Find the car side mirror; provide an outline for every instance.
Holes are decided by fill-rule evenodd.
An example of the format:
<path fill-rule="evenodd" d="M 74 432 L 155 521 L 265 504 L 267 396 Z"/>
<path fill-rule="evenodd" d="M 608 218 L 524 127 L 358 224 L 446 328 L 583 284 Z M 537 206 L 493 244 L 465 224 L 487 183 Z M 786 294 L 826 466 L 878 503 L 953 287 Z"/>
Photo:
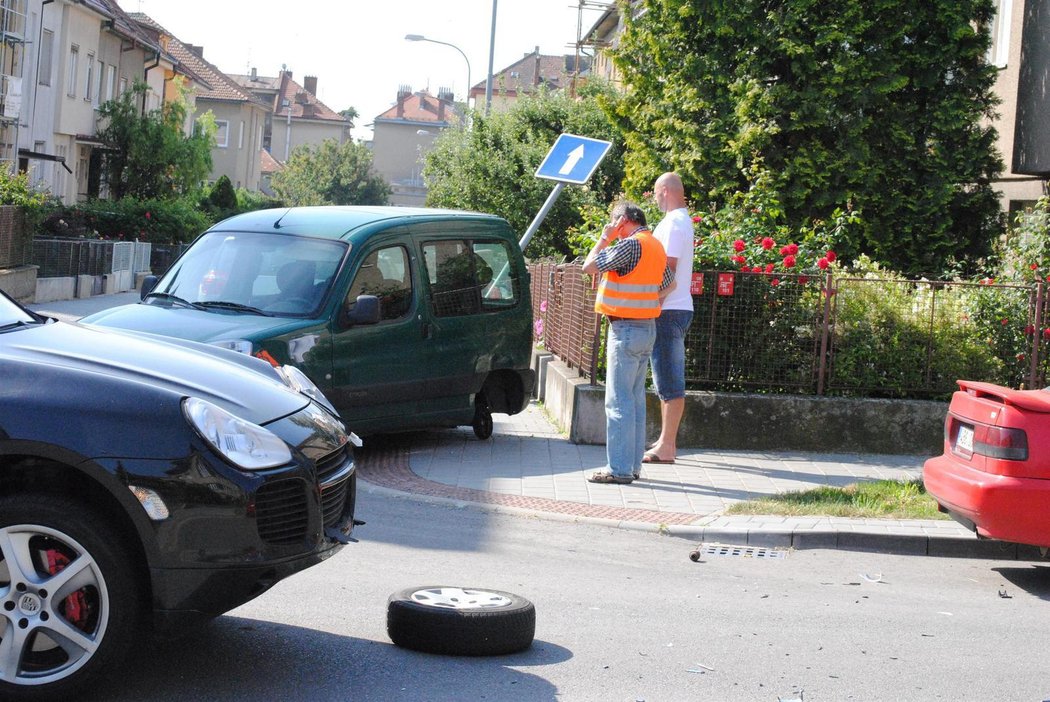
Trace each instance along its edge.
<path fill-rule="evenodd" d="M 140 290 L 140 299 L 144 299 L 155 287 L 159 279 L 159 277 L 155 275 L 149 275 L 144 277 Z"/>
<path fill-rule="evenodd" d="M 346 302 L 343 311 L 343 326 L 346 328 L 357 325 L 367 325 L 379 323 L 381 316 L 380 303 L 379 298 L 373 295 L 359 295 L 354 302 Z"/>

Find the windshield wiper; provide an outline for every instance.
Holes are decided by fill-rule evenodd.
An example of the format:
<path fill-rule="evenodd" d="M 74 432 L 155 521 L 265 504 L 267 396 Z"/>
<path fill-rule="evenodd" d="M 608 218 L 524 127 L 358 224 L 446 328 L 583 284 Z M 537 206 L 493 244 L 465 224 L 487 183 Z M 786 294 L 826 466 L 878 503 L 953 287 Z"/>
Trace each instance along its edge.
<path fill-rule="evenodd" d="M 169 293 L 161 292 L 150 292 L 142 299 L 156 298 L 164 300 L 180 306 L 197 309 L 201 307 L 196 303 L 192 303 L 178 296 Z"/>
<path fill-rule="evenodd" d="M 19 320 L 5 324 L 0 324 L 0 332 L 10 331 L 16 329 L 39 325 L 45 323 L 37 320 L 27 321 L 23 320 Z"/>
<path fill-rule="evenodd" d="M 262 316 L 273 316 L 272 314 L 256 307 L 230 301 L 203 301 L 194 304 L 200 308 L 214 308 L 254 314 Z"/>

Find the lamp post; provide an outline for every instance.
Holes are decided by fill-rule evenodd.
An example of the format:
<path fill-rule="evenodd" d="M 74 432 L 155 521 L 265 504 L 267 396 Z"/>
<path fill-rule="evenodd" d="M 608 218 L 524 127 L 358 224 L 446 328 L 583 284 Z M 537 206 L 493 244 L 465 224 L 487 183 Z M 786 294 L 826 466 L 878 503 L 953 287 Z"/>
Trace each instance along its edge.
<path fill-rule="evenodd" d="M 433 43 L 451 47 L 460 53 L 464 59 L 467 67 L 467 75 L 466 102 L 469 110 L 469 104 L 471 85 L 471 73 L 469 60 L 464 52 L 456 45 L 446 42 L 428 38 L 422 35 L 414 34 L 409 34 L 405 36 L 405 40 L 410 41 L 420 41 Z"/>

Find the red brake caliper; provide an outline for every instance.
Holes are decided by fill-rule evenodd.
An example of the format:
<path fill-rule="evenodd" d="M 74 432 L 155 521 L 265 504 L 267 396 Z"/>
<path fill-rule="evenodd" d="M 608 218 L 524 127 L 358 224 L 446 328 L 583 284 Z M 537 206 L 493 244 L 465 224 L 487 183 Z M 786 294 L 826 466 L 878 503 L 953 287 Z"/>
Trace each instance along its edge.
<path fill-rule="evenodd" d="M 83 629 L 87 619 L 88 607 L 83 591 L 77 591 L 66 597 L 63 604 L 63 608 L 66 618 L 77 627 Z M 46 550 L 48 572 L 52 575 L 57 574 L 67 566 L 71 561 L 62 553 L 54 549 Z"/>

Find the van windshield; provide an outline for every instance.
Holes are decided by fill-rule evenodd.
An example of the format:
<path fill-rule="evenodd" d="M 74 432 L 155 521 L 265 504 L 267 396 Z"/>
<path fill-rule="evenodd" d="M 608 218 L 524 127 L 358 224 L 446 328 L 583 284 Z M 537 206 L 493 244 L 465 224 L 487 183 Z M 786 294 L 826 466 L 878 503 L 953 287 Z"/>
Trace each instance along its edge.
<path fill-rule="evenodd" d="M 325 300 L 334 278 L 349 247 L 345 242 L 256 232 L 212 232 L 202 235 L 163 277 L 147 298 L 151 304 L 189 304 L 195 307 L 228 313 L 246 313 L 282 316 L 306 316 L 315 312 Z"/>

